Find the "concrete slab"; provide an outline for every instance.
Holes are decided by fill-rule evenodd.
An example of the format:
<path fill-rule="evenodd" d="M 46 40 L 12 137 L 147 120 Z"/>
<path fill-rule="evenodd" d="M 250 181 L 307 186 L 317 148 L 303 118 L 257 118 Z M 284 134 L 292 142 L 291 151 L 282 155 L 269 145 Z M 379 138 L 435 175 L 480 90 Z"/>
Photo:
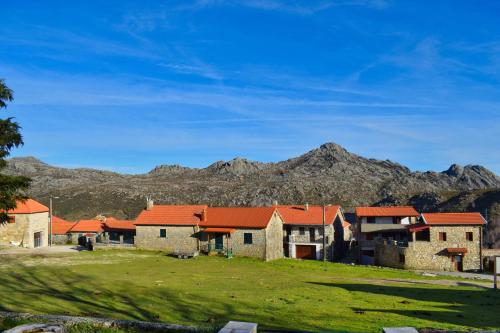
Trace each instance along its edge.
<path fill-rule="evenodd" d="M 257 333 L 257 326 L 259 326 L 255 323 L 245 322 L 230 321 L 218 332 L 221 333 Z"/>
<path fill-rule="evenodd" d="M 383 328 L 383 332 L 386 333 L 418 333 L 418 332 L 415 328 L 411 327 L 393 327 L 389 328 Z"/>

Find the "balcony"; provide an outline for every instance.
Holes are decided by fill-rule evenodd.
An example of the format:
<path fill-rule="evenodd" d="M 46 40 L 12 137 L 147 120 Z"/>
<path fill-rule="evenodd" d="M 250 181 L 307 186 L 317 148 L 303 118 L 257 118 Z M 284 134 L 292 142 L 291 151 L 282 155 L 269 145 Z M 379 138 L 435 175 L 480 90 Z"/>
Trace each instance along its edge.
<path fill-rule="evenodd" d="M 369 223 L 364 223 L 362 224 L 361 225 L 361 232 L 363 233 L 376 232 L 382 232 L 399 231 L 403 231 L 407 230 L 408 225 L 398 224 L 377 224 L 373 223 L 367 224 Z"/>

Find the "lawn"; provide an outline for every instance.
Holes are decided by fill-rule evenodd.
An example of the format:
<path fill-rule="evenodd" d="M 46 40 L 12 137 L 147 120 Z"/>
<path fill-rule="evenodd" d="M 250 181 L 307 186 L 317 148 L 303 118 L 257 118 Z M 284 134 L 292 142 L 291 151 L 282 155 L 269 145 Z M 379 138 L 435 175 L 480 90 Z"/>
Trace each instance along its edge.
<path fill-rule="evenodd" d="M 222 325 L 229 320 L 251 321 L 259 323 L 260 327 L 318 331 L 380 332 L 382 326 L 401 326 L 430 327 L 463 330 L 470 328 L 483 329 L 500 328 L 500 293 L 473 286 L 462 280 L 444 281 L 398 270 L 344 265 L 309 261 L 281 260 L 266 262 L 243 258 L 200 257 L 187 260 L 179 260 L 159 252 L 110 250 L 60 255 L 42 256 L 0 257 L 0 310 L 11 311 L 96 316 L 166 322 L 203 327 Z"/>

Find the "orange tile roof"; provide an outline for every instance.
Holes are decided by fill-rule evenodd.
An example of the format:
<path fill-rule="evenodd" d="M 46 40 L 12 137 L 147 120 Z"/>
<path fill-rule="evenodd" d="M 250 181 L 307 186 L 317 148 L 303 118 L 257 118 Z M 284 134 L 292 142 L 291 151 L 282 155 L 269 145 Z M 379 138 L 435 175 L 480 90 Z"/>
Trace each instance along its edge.
<path fill-rule="evenodd" d="M 197 225 L 201 220 L 203 211 L 207 209 L 207 205 L 154 205 L 151 210 L 143 210 L 137 218 L 134 225 Z"/>
<path fill-rule="evenodd" d="M 474 212 L 469 212 L 467 213 L 423 213 L 422 216 L 423 219 L 426 224 L 435 225 L 483 225 L 487 223 L 480 213 Z"/>
<path fill-rule="evenodd" d="M 419 213 L 411 206 L 387 206 L 383 207 L 356 207 L 356 215 L 359 217 L 393 217 L 391 216 L 400 217 L 419 216 Z"/>
<path fill-rule="evenodd" d="M 11 210 L 7 211 L 8 214 L 30 214 L 34 213 L 47 212 L 49 211 L 48 207 L 47 207 L 36 201 L 32 199 L 28 199 L 24 201 L 20 200 L 16 201 L 16 208 Z"/>
<path fill-rule="evenodd" d="M 458 253 L 468 253 L 467 248 L 448 248 L 446 249 L 448 253 L 453 253 L 451 254 Z"/>
<path fill-rule="evenodd" d="M 203 232 L 214 233 L 232 233 L 236 231 L 236 229 L 232 228 L 222 228 L 210 227 L 202 230 Z"/>
<path fill-rule="evenodd" d="M 75 225 L 75 222 L 71 222 L 63 219 L 54 215 L 53 217 L 52 215 L 52 234 L 57 235 L 62 235 L 68 233 L 71 228 Z"/>
<path fill-rule="evenodd" d="M 274 212 L 276 211 L 276 207 L 209 207 L 206 220 L 199 223 L 200 226 L 205 227 L 219 227 L 242 228 L 257 228 L 259 229 L 266 228 Z"/>
<path fill-rule="evenodd" d="M 307 211 L 304 205 L 278 205 L 277 208 L 284 221 L 285 224 L 302 225 L 321 225 L 323 220 L 323 207 L 318 205 L 309 205 Z M 334 220 L 340 209 L 340 205 L 335 205 L 331 206 L 327 206 L 326 209 L 326 219 L 325 217 L 326 224 L 332 224 Z"/>
<path fill-rule="evenodd" d="M 106 229 L 117 230 L 135 230 L 136 228 L 134 224 L 135 221 L 125 220 L 119 220 L 113 217 L 106 217 L 104 224 Z"/>
<path fill-rule="evenodd" d="M 104 231 L 102 221 L 98 220 L 81 220 L 77 222 L 76 222 L 74 226 L 70 229 L 70 232 L 92 232 L 99 233 Z"/>

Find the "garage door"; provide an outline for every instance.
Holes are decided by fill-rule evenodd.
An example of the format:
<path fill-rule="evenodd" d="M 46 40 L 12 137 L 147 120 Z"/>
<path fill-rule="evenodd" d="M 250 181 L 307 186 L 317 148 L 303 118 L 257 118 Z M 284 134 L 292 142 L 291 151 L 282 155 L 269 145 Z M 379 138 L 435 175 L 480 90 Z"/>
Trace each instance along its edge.
<path fill-rule="evenodd" d="M 316 259 L 316 246 L 312 245 L 296 245 L 296 258 L 299 259 Z"/>

